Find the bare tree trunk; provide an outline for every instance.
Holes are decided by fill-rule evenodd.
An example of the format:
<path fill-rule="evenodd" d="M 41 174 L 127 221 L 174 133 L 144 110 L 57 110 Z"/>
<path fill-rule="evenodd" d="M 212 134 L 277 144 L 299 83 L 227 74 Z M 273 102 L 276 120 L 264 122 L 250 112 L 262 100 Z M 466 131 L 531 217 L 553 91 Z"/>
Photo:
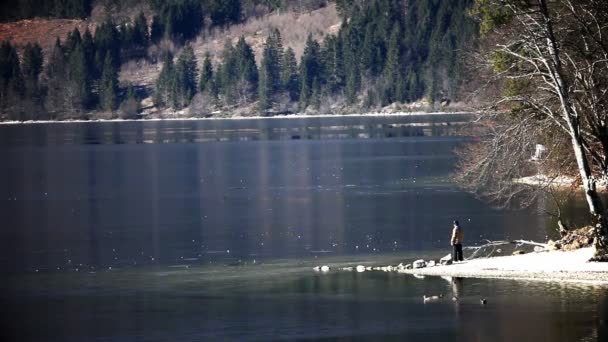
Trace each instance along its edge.
<path fill-rule="evenodd" d="M 604 259 L 608 254 L 607 238 L 606 234 L 608 225 L 606 221 L 605 209 L 602 201 L 596 187 L 596 181 L 591 173 L 584 149 L 580 141 L 580 137 L 573 137 L 572 140 L 573 147 L 583 184 L 586 199 L 590 213 L 593 219 L 593 223 L 595 227 L 595 241 L 596 253 L 595 257 L 599 259 Z"/>
<path fill-rule="evenodd" d="M 596 187 L 596 181 L 592 174 L 581 134 L 581 130 L 578 113 L 573 107 L 569 91 L 569 86 L 563 76 L 563 70 L 559 53 L 558 45 L 553 30 L 552 23 L 546 0 L 537 0 L 544 20 L 544 28 L 546 31 L 547 46 L 549 54 L 549 59 L 546 63 L 555 85 L 555 91 L 557 92 L 565 121 L 570 132 L 572 145 L 581 178 L 586 199 L 590 213 L 593 219 L 593 223 L 595 227 L 595 239 L 596 253 L 595 257 L 599 259 L 608 258 L 608 247 L 606 242 L 608 241 L 608 223 L 606 220 L 605 209 Z"/>

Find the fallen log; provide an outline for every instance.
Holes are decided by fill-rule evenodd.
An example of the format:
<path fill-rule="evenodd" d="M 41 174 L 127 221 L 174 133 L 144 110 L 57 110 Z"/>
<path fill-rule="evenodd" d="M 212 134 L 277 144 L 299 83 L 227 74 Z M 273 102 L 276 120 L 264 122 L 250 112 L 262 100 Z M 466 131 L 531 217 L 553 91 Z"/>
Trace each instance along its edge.
<path fill-rule="evenodd" d="M 494 241 L 486 240 L 487 242 L 486 244 L 479 246 L 467 246 L 462 249 L 469 250 L 474 250 L 473 254 L 466 259 L 468 260 L 478 258 L 478 254 L 491 249 L 487 254 L 482 257 L 488 258 L 492 256 L 496 251 L 497 247 L 505 245 L 513 244 L 519 247 L 525 245 L 539 246 L 545 249 L 549 249 L 549 245 L 545 243 L 541 243 L 533 241 L 523 240 L 514 240 L 510 241 L 506 240 L 500 241 Z"/>

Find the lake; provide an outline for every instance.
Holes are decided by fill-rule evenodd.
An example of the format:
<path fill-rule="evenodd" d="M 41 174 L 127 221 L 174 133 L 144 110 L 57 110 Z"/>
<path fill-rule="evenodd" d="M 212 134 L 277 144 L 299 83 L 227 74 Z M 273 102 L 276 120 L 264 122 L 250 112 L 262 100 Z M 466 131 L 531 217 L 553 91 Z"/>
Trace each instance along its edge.
<path fill-rule="evenodd" d="M 0 219 L 0 259 L 3 341 L 139 341 L 398 340 L 601 341 L 607 338 L 608 301 L 605 288 L 551 283 L 495 280 L 424 278 L 378 272 L 355 273 L 337 270 L 343 266 L 396 264 L 420 257 L 442 258 L 448 251 L 452 219 L 461 220 L 467 244 L 476 245 L 488 240 L 517 239 L 542 240 L 555 232 L 541 205 L 522 211 L 497 210 L 458 189 L 449 178 L 455 167 L 454 149 L 467 140 L 456 134 L 467 114 L 440 114 L 436 115 L 319 118 L 39 124 L 0 126 Z M 422 296 L 442 293 L 446 299 L 424 304 Z M 327 274 L 314 273 L 313 266 L 328 264 L 333 270 Z M 456 291 L 462 299 L 457 305 L 449 299 Z M 479 303 L 481 297 L 489 299 L 486 306 Z"/>

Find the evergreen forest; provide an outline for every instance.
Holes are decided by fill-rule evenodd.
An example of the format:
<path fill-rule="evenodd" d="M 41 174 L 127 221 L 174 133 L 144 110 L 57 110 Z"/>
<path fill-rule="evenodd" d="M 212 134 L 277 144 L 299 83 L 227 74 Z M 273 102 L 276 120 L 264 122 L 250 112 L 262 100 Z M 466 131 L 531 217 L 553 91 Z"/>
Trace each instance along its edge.
<path fill-rule="evenodd" d="M 396 103 L 408 103 L 424 99 L 431 103 L 461 99 L 460 88 L 466 76 L 464 65 L 465 53 L 475 41 L 478 24 L 468 15 L 472 0 L 410 0 L 334 1 L 342 22 L 338 32 L 316 39 L 309 33 L 302 56 L 298 59 L 293 49 L 282 41 L 282 32 L 272 28 L 265 40 L 260 60 L 256 60 L 252 47 L 243 36 L 235 42 L 226 40 L 222 53 L 214 58 L 207 53 L 202 61 L 197 59 L 191 43 L 213 27 L 229 27 L 247 20 L 243 13 L 247 2 L 262 3 L 276 11 L 288 9 L 289 1 L 273 0 L 173 0 L 169 1 L 149 0 L 153 15 L 138 14 L 128 22 L 115 22 L 110 15 L 93 30 L 81 32 L 76 28 L 65 37 L 57 37 L 53 48 L 45 53 L 37 43 L 17 47 L 6 41 L 0 44 L 0 110 L 6 118 L 14 120 L 78 118 L 94 118 L 97 112 L 111 113 L 126 118 L 138 118 L 140 100 L 150 96 L 158 109 L 178 111 L 190 107 L 190 113 L 209 112 L 208 108 L 225 109 L 245 107 L 260 115 L 326 110 L 335 102 L 352 111 L 370 110 Z M 52 18 L 84 18 L 91 13 L 91 1 L 47 1 L 45 6 L 36 6 L 37 1 L 9 1 L 1 6 L 14 5 L 10 11 L 2 11 L 2 21 L 36 16 Z M 162 50 L 158 60 L 160 72 L 152 88 L 119 82 L 120 67 L 130 60 L 151 59 L 149 47 L 160 46 L 167 40 L 179 47 L 177 53 Z M 318 1 L 313 6 L 328 6 L 327 1 Z"/>

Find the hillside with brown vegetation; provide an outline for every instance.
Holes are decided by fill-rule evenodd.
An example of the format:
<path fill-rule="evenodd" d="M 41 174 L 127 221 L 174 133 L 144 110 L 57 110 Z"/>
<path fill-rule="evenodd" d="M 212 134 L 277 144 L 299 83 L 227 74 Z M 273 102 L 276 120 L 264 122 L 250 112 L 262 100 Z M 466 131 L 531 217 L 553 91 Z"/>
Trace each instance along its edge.
<path fill-rule="evenodd" d="M 285 47 L 291 47 L 299 60 L 303 51 L 308 34 L 312 33 L 316 40 L 321 40 L 326 34 L 337 34 L 341 21 L 334 3 L 322 8 L 306 12 L 298 12 L 294 10 L 279 12 L 275 12 L 262 16 L 253 17 L 237 25 L 233 25 L 227 28 L 215 28 L 199 36 L 192 44 L 199 65 L 202 65 L 205 54 L 209 53 L 215 63 L 219 63 L 221 53 L 224 45 L 227 40 L 235 44 L 240 37 L 244 36 L 247 42 L 252 46 L 257 60 L 260 61 L 265 40 L 271 30 L 275 28 L 281 32 Z M 38 43 L 43 48 L 44 54 L 48 55 L 57 38 L 64 41 L 67 35 L 75 29 L 84 32 L 87 28 L 93 33 L 98 23 L 102 22 L 103 10 L 100 6 L 96 6 L 91 17 L 86 20 L 64 19 L 30 19 L 7 23 L 0 23 L 0 41 L 9 41 L 17 47 L 22 47 L 29 43 Z M 119 78 L 122 85 L 131 84 L 146 87 L 152 87 L 159 74 L 161 66 L 157 58 L 149 58 L 129 61 L 122 65 Z M 163 50 L 169 50 L 178 55 L 180 47 L 166 40 L 157 46 L 151 46 L 150 51 L 150 56 L 155 57 Z M 131 10 L 127 17 L 134 16 L 136 10 Z"/>
<path fill-rule="evenodd" d="M 65 39 L 68 33 L 72 32 L 76 28 L 83 33 L 88 27 L 92 32 L 95 26 L 90 21 L 73 19 L 38 19 L 29 19 L 6 23 L 0 23 L 0 41 L 8 41 L 12 44 L 18 47 L 22 47 L 29 43 L 38 43 L 43 49 L 46 52 L 50 51 L 55 42 L 56 38 Z"/>
<path fill-rule="evenodd" d="M 312 33 L 314 38 L 320 41 L 325 35 L 338 33 L 341 21 L 334 4 L 315 10 L 301 13 L 294 11 L 288 11 L 280 13 L 273 13 L 260 17 L 253 17 L 240 24 L 231 26 L 226 29 L 216 28 L 199 36 L 192 44 L 199 67 L 203 64 L 204 54 L 209 53 L 215 64 L 219 63 L 225 42 L 230 40 L 234 46 L 242 35 L 254 51 L 257 61 L 261 60 L 265 40 L 272 29 L 278 29 L 282 35 L 284 45 L 293 49 L 298 60 L 302 54 L 308 34 Z M 151 87 L 157 78 L 161 67 L 157 58 L 129 61 L 121 67 L 120 78 L 121 84 L 131 83 Z M 169 41 L 163 41 L 160 45 L 151 47 L 150 56 L 157 56 L 163 50 L 171 50 L 176 56 L 179 51 L 179 47 Z"/>

